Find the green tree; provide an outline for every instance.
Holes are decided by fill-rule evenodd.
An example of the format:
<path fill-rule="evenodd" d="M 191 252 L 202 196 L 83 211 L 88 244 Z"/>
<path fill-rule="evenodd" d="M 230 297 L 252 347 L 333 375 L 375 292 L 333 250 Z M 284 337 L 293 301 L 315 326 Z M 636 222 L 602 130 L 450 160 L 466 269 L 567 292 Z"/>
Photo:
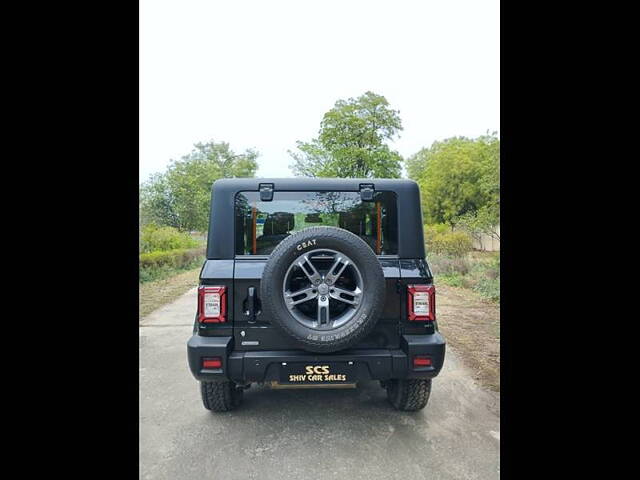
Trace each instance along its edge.
<path fill-rule="evenodd" d="M 149 178 L 140 188 L 140 221 L 142 225 L 153 224 L 171 226 L 176 228 L 180 228 L 180 220 L 176 212 L 175 198 L 169 186 L 166 173 L 154 173 Z"/>
<path fill-rule="evenodd" d="M 492 134 L 483 136 L 478 139 L 485 146 L 482 150 L 482 174 L 480 182 L 480 187 L 483 192 L 489 199 L 483 208 L 487 211 L 482 214 L 489 221 L 493 221 L 495 226 L 499 221 L 500 199 L 500 142 L 497 136 L 497 132 L 493 132 Z"/>
<path fill-rule="evenodd" d="M 499 224 L 499 199 L 500 195 L 499 176 L 499 140 L 496 132 L 473 139 L 462 137 L 456 137 L 434 142 L 430 148 L 421 150 L 407 161 L 407 169 L 409 176 L 420 184 L 424 215 L 427 223 L 447 223 L 453 226 L 463 215 L 467 220 L 481 212 L 483 223 L 494 221 Z"/>
<path fill-rule="evenodd" d="M 332 109 L 324 114 L 318 137 L 308 142 L 297 141 L 297 147 L 300 153 L 288 151 L 294 161 L 290 168 L 297 176 L 357 178 L 399 178 L 401 174 L 401 163 L 403 159 L 397 152 L 390 149 L 386 142 L 393 139 L 402 128 L 399 112 L 390 108 L 387 100 L 382 96 L 368 91 L 356 99 L 338 100 Z"/>
<path fill-rule="evenodd" d="M 177 228 L 181 230 L 192 230 L 203 231 L 207 228 L 210 204 L 212 183 L 219 178 L 253 177 L 258 167 L 256 160 L 258 153 L 252 150 L 246 150 L 243 154 L 237 155 L 230 149 L 228 143 L 211 141 L 207 143 L 196 143 L 193 151 L 179 160 L 173 160 L 165 173 L 154 174 L 143 184 L 140 193 L 141 215 L 146 221 Z"/>
<path fill-rule="evenodd" d="M 454 221 L 456 228 L 467 232 L 476 240 L 480 242 L 483 233 L 499 241 L 500 240 L 499 221 L 499 208 L 496 208 L 495 204 L 486 204 L 476 211 L 468 212 L 455 218 Z"/>

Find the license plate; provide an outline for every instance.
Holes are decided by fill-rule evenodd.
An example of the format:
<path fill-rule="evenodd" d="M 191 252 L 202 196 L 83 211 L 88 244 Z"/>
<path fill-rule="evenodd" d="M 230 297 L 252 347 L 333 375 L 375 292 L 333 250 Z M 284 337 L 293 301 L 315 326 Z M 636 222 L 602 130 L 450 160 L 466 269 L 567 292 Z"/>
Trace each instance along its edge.
<path fill-rule="evenodd" d="M 280 376 L 280 383 L 295 384 L 333 384 L 352 383 L 355 381 L 354 366 L 345 362 L 341 363 L 328 363 L 319 362 L 317 363 L 294 363 L 285 365 L 281 365 Z"/>

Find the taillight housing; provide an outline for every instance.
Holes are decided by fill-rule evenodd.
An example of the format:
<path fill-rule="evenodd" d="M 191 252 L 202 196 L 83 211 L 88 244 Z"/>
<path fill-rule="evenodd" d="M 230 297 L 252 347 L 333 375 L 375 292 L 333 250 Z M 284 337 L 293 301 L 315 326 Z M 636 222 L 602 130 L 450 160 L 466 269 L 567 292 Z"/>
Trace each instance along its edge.
<path fill-rule="evenodd" d="M 221 323 L 226 322 L 226 286 L 200 286 L 198 290 L 198 319 L 200 323 Z"/>
<path fill-rule="evenodd" d="M 435 285 L 423 285 L 419 284 L 417 285 L 407 285 L 408 309 L 408 321 L 435 321 Z"/>

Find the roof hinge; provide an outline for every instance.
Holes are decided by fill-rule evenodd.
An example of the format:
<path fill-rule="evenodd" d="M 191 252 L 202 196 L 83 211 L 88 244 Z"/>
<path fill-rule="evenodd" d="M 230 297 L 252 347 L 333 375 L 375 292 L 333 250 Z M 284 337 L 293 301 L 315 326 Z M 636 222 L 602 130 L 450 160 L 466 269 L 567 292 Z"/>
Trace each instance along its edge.
<path fill-rule="evenodd" d="M 360 184 L 360 192 L 361 200 L 364 201 L 373 201 L 375 190 L 374 184 Z"/>
<path fill-rule="evenodd" d="M 260 196 L 260 200 L 263 201 L 272 201 L 273 199 L 273 194 L 274 184 L 272 183 L 260 183 L 259 186 Z"/>

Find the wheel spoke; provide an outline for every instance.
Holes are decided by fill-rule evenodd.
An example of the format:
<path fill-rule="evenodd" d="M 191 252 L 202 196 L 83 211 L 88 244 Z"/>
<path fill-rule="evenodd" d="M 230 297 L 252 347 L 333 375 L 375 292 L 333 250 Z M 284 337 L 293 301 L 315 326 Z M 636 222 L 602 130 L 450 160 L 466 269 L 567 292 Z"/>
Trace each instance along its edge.
<path fill-rule="evenodd" d="M 326 295 L 318 295 L 318 300 L 317 323 L 318 327 L 322 328 L 328 326 L 330 322 L 329 313 L 329 297 Z"/>
<path fill-rule="evenodd" d="M 352 291 L 339 288 L 334 286 L 331 289 L 329 294 L 331 298 L 352 305 L 356 305 L 360 302 L 362 295 L 362 290 L 356 286 L 356 289 Z M 346 299 L 343 295 L 347 295 Z"/>
<path fill-rule="evenodd" d="M 334 263 L 328 271 L 325 277 L 325 282 L 330 285 L 334 283 L 340 276 L 348 265 L 350 261 L 343 259 L 343 257 L 338 255 Z M 336 274 L 333 273 L 340 263 L 342 263 L 342 265 Z"/>
<path fill-rule="evenodd" d="M 310 300 L 316 298 L 318 295 L 317 291 L 315 287 L 308 287 L 295 292 L 285 291 L 285 300 L 288 306 L 291 307 Z M 295 298 L 301 295 L 305 296 L 301 298 Z"/>
<path fill-rule="evenodd" d="M 298 261 L 298 265 L 309 279 L 312 285 L 318 285 L 322 280 L 321 276 L 316 269 L 307 256 L 305 255 L 302 259 Z"/>

